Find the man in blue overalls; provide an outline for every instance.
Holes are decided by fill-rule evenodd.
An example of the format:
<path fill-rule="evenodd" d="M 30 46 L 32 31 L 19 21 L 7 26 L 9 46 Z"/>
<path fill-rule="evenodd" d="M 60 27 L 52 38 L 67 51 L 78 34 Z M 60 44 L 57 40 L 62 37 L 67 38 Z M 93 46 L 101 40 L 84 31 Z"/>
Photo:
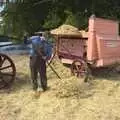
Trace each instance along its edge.
<path fill-rule="evenodd" d="M 42 91 L 45 91 L 47 88 L 47 83 L 46 68 L 46 62 L 50 59 L 52 50 L 52 46 L 51 48 L 47 43 L 47 41 L 46 41 L 39 36 L 34 36 L 30 38 L 30 39 L 32 43 L 32 49 L 30 53 L 31 53 L 30 56 L 30 63 L 31 75 L 33 86 L 33 88 L 36 92 L 36 90 L 40 90 L 40 92 L 42 87 Z M 38 72 L 40 76 L 40 80 L 38 82 Z"/>

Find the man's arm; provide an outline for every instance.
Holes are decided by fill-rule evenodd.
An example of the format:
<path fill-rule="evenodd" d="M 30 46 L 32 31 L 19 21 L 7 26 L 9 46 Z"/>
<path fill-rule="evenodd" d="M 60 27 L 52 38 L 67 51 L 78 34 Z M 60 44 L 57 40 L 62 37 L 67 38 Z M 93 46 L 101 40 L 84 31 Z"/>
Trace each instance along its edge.
<path fill-rule="evenodd" d="M 41 57 L 42 55 L 42 58 L 46 61 L 47 61 L 51 58 L 51 54 L 52 50 L 50 45 L 47 45 L 49 44 L 45 42 L 47 41 L 42 41 L 42 47 L 37 50 L 39 50 L 38 53 Z"/>

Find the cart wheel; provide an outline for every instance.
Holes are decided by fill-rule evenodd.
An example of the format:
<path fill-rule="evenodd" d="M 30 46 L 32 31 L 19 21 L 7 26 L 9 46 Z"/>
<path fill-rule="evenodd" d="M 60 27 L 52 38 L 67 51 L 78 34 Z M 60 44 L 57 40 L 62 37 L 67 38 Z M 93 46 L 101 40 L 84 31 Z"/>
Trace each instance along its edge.
<path fill-rule="evenodd" d="M 12 60 L 6 55 L 0 53 L 0 89 L 5 88 L 10 86 L 15 79 L 16 71 L 15 65 L 14 64 Z"/>
<path fill-rule="evenodd" d="M 87 75 L 88 73 L 88 67 L 86 63 L 82 60 L 74 60 L 71 66 L 71 70 L 72 74 L 78 77 L 82 77 Z"/>

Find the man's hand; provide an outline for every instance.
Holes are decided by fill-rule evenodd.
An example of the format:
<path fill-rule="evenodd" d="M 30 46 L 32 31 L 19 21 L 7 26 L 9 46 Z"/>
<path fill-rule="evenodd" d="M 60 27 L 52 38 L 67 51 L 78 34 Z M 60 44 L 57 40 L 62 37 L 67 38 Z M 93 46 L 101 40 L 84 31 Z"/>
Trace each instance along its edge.
<path fill-rule="evenodd" d="M 46 61 L 47 59 L 47 57 L 46 56 L 42 56 L 42 59 Z"/>

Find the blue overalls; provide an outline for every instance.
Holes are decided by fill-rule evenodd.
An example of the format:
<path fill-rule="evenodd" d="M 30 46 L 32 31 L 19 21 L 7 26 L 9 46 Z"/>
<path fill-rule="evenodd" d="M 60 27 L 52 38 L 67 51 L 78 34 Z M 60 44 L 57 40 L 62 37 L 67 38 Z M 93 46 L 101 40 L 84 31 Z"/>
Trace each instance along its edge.
<path fill-rule="evenodd" d="M 33 89 L 36 90 L 40 87 L 45 91 L 47 87 L 47 83 L 46 68 L 46 62 L 47 58 L 48 60 L 51 56 L 52 52 L 52 46 L 49 45 L 51 44 L 46 44 L 48 43 L 44 40 L 41 40 L 39 36 L 35 36 L 31 38 L 32 48 L 32 50 L 30 52 L 30 62 L 31 76 L 33 85 Z M 40 79 L 38 82 L 38 74 L 39 72 Z M 45 59 L 43 59 L 43 57 L 45 58 L 46 56 L 46 60 Z M 39 53 L 40 50 L 40 55 Z M 40 86 L 39 84 L 40 82 Z"/>

